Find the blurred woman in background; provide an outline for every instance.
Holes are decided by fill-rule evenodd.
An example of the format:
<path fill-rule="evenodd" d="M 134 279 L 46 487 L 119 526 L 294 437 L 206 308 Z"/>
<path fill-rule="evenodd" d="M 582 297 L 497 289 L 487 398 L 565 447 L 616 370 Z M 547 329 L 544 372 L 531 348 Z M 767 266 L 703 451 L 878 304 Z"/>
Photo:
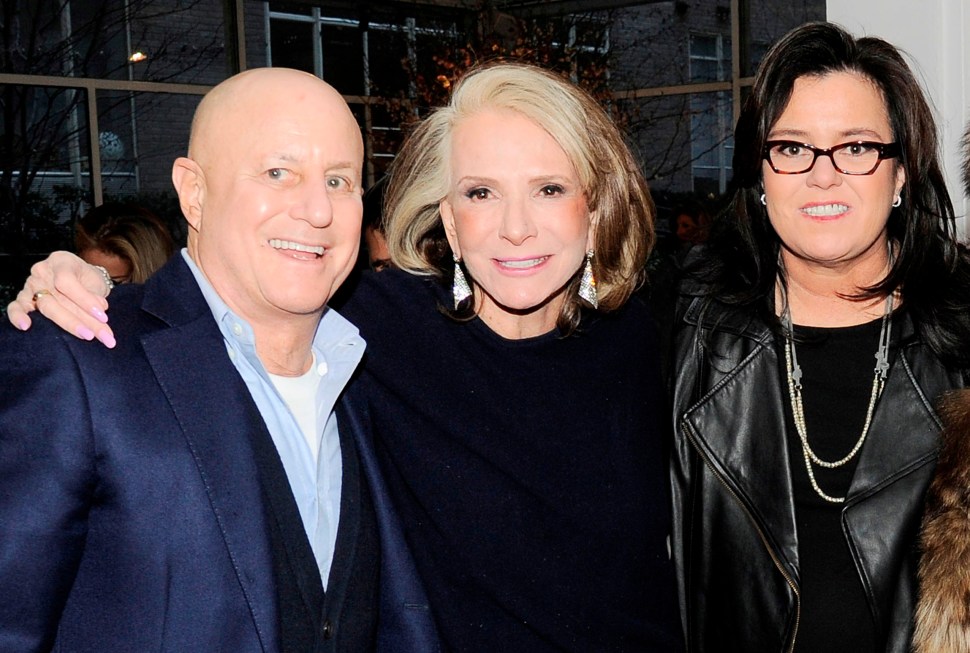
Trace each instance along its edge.
<path fill-rule="evenodd" d="M 87 263 L 103 267 L 114 283 L 143 283 L 172 256 L 175 248 L 173 238 L 161 220 L 148 210 L 134 205 L 108 202 L 88 211 L 76 224 L 75 243 L 76 252 Z"/>

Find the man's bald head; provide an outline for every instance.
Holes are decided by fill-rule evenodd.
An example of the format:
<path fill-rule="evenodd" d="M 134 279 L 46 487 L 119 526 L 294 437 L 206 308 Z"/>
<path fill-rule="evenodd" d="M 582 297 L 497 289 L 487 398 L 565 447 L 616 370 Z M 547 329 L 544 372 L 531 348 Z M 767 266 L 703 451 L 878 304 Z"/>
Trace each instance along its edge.
<path fill-rule="evenodd" d="M 310 113 L 318 113 L 317 119 L 324 120 L 333 114 L 342 114 L 353 122 L 353 117 L 341 95 L 331 86 L 322 80 L 306 72 L 285 68 L 256 68 L 235 75 L 217 85 L 205 95 L 197 108 L 192 122 L 189 144 L 189 157 L 204 165 L 207 149 L 219 146 L 224 139 L 233 139 L 240 135 L 237 129 L 262 117 L 271 116 L 283 107 L 305 106 Z"/>

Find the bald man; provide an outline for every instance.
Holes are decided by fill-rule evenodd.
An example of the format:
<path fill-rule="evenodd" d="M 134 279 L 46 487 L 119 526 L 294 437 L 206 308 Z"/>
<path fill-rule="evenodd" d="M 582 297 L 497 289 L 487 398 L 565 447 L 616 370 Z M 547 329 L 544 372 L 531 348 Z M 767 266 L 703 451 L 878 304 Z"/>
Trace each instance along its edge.
<path fill-rule="evenodd" d="M 120 344 L 111 350 L 69 338 L 43 319 L 26 335 L 9 329 L 0 335 L 0 650 L 131 651 L 432 651 L 434 634 L 424 596 L 383 489 L 349 383 L 366 347 L 355 328 L 326 305 L 353 266 L 360 238 L 362 141 L 352 114 L 336 90 L 311 75 L 284 69 L 258 69 L 232 77 L 205 96 L 194 117 L 188 155 L 173 164 L 173 179 L 189 229 L 188 247 L 143 286 L 119 287 L 112 295 L 112 323 Z"/>

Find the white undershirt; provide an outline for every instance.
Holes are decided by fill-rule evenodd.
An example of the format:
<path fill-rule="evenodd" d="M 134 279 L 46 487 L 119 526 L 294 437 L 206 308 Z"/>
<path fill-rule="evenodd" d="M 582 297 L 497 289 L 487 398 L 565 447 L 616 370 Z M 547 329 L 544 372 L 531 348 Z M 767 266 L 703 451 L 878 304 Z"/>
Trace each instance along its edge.
<path fill-rule="evenodd" d="M 292 413 L 312 452 L 314 463 L 318 463 L 321 434 L 317 419 L 317 404 L 316 400 L 318 388 L 323 375 L 317 370 L 316 358 L 314 354 L 314 360 L 307 372 L 300 376 L 293 377 L 268 374 L 272 382 Z"/>

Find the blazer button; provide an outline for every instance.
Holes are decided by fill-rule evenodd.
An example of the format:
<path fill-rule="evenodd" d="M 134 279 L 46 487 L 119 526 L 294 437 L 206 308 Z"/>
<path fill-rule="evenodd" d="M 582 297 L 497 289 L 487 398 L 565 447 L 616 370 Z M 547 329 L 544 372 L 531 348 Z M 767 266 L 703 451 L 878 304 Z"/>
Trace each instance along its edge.
<path fill-rule="evenodd" d="M 333 625 L 329 619 L 324 621 L 323 628 L 323 637 L 328 640 L 332 638 L 333 634 Z"/>

